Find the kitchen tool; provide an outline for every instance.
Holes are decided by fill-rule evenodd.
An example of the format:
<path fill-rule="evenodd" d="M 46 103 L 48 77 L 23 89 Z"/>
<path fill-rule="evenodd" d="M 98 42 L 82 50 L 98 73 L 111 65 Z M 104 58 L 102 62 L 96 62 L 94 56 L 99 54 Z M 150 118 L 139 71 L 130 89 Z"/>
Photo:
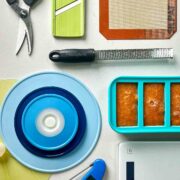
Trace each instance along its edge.
<path fill-rule="evenodd" d="M 180 77 L 119 77 L 113 80 L 109 88 L 109 123 L 112 129 L 118 133 L 167 133 L 175 133 L 180 132 L 180 111 L 179 107 L 180 103 Z"/>
<path fill-rule="evenodd" d="M 155 39 L 168 39 L 172 37 L 176 33 L 177 29 L 177 0 L 151 0 L 153 1 L 145 0 L 144 1 L 138 0 L 100 0 L 100 32 L 107 40 L 114 39 Z"/>
<path fill-rule="evenodd" d="M 75 166 L 83 161 L 93 150 L 98 140 L 101 128 L 101 119 L 99 107 L 94 97 L 84 85 L 69 75 L 52 72 L 47 72 L 33 75 L 17 83 L 10 91 L 4 101 L 1 112 L 0 127 L 3 140 L 7 148 L 13 156 L 16 159 L 24 165 L 32 169 L 43 172 L 55 172 L 64 171 Z M 42 99 L 39 101 L 37 97 L 43 97 L 46 101 L 49 97 L 48 94 L 51 97 L 62 96 L 73 105 L 78 115 L 78 119 L 79 123 L 77 132 L 74 138 L 67 145 L 56 150 L 47 150 L 45 151 L 34 145 L 26 138 L 32 134 L 27 134 L 27 130 L 22 128 L 23 120 L 23 115 L 29 107 L 34 107 L 33 101 L 40 103 Z M 48 127 L 52 127 L 54 120 L 47 123 Z M 35 110 L 31 115 L 34 119 L 36 108 Z M 31 145 L 31 147 L 27 146 L 26 141 Z M 43 136 L 44 131 L 39 130 Z M 56 113 L 54 114 L 51 110 L 51 115 L 56 115 Z M 7 124 L 6 118 L 10 119 Z M 49 99 L 51 103 L 57 102 L 53 100 L 53 102 Z M 79 104 L 77 105 L 76 99 L 78 100 Z M 12 108 L 10 113 L 8 108 Z M 35 127 L 29 127 L 29 129 L 33 129 Z M 79 132 L 79 130 L 83 130 L 85 132 Z M 43 110 L 47 110 L 46 106 Z M 82 137 L 78 140 L 78 136 Z M 60 109 L 53 109 L 58 111 Z M 37 149 L 40 150 L 35 153 Z M 70 93 L 73 96 L 69 96 Z M 26 142 L 23 142 L 25 138 Z M 70 148 L 72 144 L 73 148 Z"/>
<path fill-rule="evenodd" d="M 132 180 L 136 179 L 141 180 L 147 179 L 145 180 L 168 180 L 172 178 L 173 176 L 173 180 L 179 180 L 180 178 L 179 170 L 180 160 L 179 154 L 180 144 L 179 142 L 160 141 L 152 142 L 138 142 L 134 141 L 136 142 L 128 142 L 120 143 L 118 152 L 119 156 L 118 163 L 119 164 L 117 172 L 119 176 L 117 179 L 120 180 Z"/>
<path fill-rule="evenodd" d="M 104 174 L 105 176 L 106 166 L 105 161 L 101 159 L 99 159 L 95 160 L 88 168 L 86 168 L 76 175 L 69 180 L 80 180 L 78 179 L 85 180 L 103 180 Z"/>
<path fill-rule="evenodd" d="M 172 48 L 160 48 L 158 49 L 134 49 L 114 50 L 104 50 L 84 49 L 73 49 L 57 50 L 50 52 L 49 57 L 52 61 L 56 62 L 69 63 L 78 63 L 89 62 L 107 60 L 117 60 L 121 61 L 130 62 L 134 60 L 136 61 L 140 60 L 142 61 L 146 61 L 150 60 L 155 62 L 160 60 L 163 61 L 172 61 L 174 57 L 173 50 Z"/>
<path fill-rule="evenodd" d="M 19 23 L 19 29 L 17 41 L 16 50 L 16 56 L 19 53 L 22 47 L 25 40 L 26 39 L 27 39 L 28 51 L 29 55 L 31 55 L 33 47 L 33 32 L 32 25 L 30 17 L 30 8 L 39 0 L 24 0 L 22 3 L 22 7 L 19 6 L 18 0 L 6 0 L 8 4 L 9 4 L 19 17 L 20 18 Z"/>
<path fill-rule="evenodd" d="M 82 37 L 84 34 L 84 15 L 84 0 L 53 0 L 52 9 L 52 27 L 53 35 L 56 37 Z"/>

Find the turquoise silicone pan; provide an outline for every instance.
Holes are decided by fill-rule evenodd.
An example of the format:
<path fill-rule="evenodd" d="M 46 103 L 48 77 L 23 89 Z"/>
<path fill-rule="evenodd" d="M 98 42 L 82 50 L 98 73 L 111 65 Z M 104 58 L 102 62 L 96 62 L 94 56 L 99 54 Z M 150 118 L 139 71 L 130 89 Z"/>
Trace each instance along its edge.
<path fill-rule="evenodd" d="M 115 132 L 124 134 L 141 133 L 179 133 L 180 131 L 180 126 L 172 126 L 171 123 L 171 115 L 170 111 L 171 111 L 170 105 L 171 101 L 171 84 L 175 83 L 179 83 L 180 85 L 180 77 L 118 77 L 111 82 L 109 89 L 108 95 L 109 97 L 108 101 L 109 109 L 108 107 L 109 115 L 109 123 L 111 127 Z M 118 83 L 136 83 L 137 85 L 138 97 L 138 104 L 137 108 L 138 114 L 137 121 L 137 126 L 117 126 L 116 111 L 116 87 Z M 144 84 L 147 83 L 160 83 L 164 84 L 164 106 L 165 110 L 164 119 L 164 125 L 160 126 L 144 126 L 144 110 L 143 106 L 144 98 L 143 92 L 144 94 Z"/>

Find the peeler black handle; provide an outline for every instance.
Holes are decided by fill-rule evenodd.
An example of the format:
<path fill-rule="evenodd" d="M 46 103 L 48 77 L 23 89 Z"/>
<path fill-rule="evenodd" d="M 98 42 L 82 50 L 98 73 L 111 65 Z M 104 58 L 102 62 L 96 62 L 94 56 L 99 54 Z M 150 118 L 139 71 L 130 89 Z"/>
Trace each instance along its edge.
<path fill-rule="evenodd" d="M 95 59 L 95 50 L 93 49 L 65 49 L 63 50 L 57 50 L 50 52 L 49 57 L 53 62 L 72 63 L 78 63 L 93 62 Z"/>

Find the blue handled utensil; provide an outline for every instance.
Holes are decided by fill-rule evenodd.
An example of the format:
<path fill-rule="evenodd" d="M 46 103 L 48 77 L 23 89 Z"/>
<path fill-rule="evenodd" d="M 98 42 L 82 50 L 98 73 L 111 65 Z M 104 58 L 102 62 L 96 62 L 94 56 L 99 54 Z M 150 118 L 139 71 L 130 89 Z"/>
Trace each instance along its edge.
<path fill-rule="evenodd" d="M 105 161 L 101 159 L 98 159 L 94 161 L 90 166 L 86 168 L 76 175 L 69 180 L 103 180 L 103 178 L 105 174 L 106 169 L 106 165 Z M 85 171 L 86 172 L 85 175 L 81 175 L 84 174 Z"/>
<path fill-rule="evenodd" d="M 19 24 L 19 28 L 17 40 L 16 51 L 16 56 L 20 51 L 21 49 L 26 38 L 27 38 L 28 50 L 28 54 L 31 55 L 33 46 L 33 32 L 32 25 L 30 17 L 30 11 L 31 7 L 39 0 L 25 0 L 22 2 L 22 6 L 20 8 L 18 0 L 6 0 L 8 4 L 9 4 L 19 17 L 20 19 Z"/>

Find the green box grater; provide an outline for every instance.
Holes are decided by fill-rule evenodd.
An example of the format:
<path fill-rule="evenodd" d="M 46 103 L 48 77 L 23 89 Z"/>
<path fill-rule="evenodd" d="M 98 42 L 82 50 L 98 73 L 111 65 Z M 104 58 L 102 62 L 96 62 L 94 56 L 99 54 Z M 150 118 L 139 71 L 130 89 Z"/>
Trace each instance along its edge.
<path fill-rule="evenodd" d="M 52 10 L 53 16 L 52 14 L 53 20 L 52 29 L 54 37 L 82 37 L 84 34 L 84 16 L 85 18 L 84 11 L 84 0 L 53 0 Z"/>

